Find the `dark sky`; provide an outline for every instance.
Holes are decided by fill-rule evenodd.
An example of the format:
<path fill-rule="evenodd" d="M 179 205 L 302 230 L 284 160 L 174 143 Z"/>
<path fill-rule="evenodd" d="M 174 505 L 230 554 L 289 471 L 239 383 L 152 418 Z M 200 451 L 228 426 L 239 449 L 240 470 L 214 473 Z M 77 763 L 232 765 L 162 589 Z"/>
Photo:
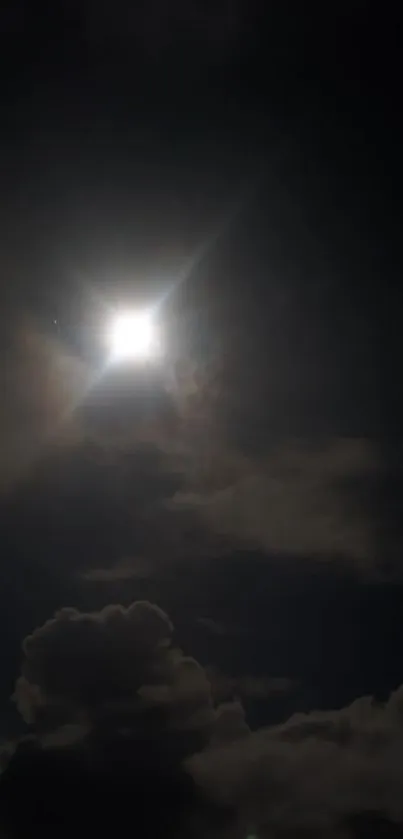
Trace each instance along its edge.
<path fill-rule="evenodd" d="M 5 755 L 15 753 L 0 782 L 0 816 L 6 835 L 25 835 L 27 824 L 46 822 L 31 778 L 55 803 L 47 823 L 60 832 L 63 806 L 57 772 L 74 780 L 77 813 L 88 785 L 86 831 L 98 829 L 92 821 L 94 785 L 104 784 L 125 823 L 127 779 L 135 776 L 139 800 L 147 795 L 144 765 L 150 768 L 153 793 L 194 832 L 242 834 L 252 824 L 263 835 L 302 831 L 377 835 L 403 823 L 400 765 L 403 752 L 402 696 L 403 582 L 402 314 L 400 69 L 398 12 L 386 5 L 373 12 L 365 0 L 329 4 L 191 0 L 42 3 L 13 2 L 1 9 L 1 273 L 0 528 L 2 544 L 0 730 Z M 165 352 L 154 367 L 103 370 L 105 322 L 112 307 L 157 304 Z M 133 822 L 143 834 L 150 813 L 134 806 Z M 166 760 L 173 795 L 154 772 Z M 218 810 L 197 796 L 220 791 Z M 27 796 L 26 824 L 15 815 Z M 185 781 L 174 774 L 187 758 Z M 197 803 L 185 785 L 193 776 Z M 99 808 L 99 824 L 113 817 Z"/>

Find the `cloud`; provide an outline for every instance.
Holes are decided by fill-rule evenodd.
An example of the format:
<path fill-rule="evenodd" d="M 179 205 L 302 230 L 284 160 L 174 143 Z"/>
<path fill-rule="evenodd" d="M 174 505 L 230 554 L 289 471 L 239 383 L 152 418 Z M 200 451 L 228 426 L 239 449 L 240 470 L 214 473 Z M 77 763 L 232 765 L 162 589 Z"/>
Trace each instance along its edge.
<path fill-rule="evenodd" d="M 153 576 L 156 572 L 155 567 L 151 561 L 146 559 L 138 558 L 126 559 L 119 561 L 112 568 L 98 568 L 90 569 L 81 573 L 80 576 L 87 581 L 103 583 L 118 582 L 135 579 L 146 579 Z"/>
<path fill-rule="evenodd" d="M 118 451 L 140 448 L 136 464 L 137 471 L 142 468 L 144 486 L 149 475 L 153 476 L 160 467 L 158 459 L 162 451 L 167 455 L 173 448 L 177 410 L 172 394 L 167 391 L 164 375 L 148 370 L 137 370 L 135 375 L 124 370 L 115 370 L 111 376 L 101 366 L 101 359 L 91 365 L 72 352 L 52 330 L 58 329 L 50 320 L 47 332 L 32 320 L 9 313 L 9 324 L 3 312 L 2 325 L 6 350 L 3 356 L 0 374 L 2 397 L 0 409 L 0 491 L 4 493 L 13 488 L 17 482 L 30 480 L 32 471 L 58 456 L 60 450 L 67 452 L 89 441 L 95 445 Z M 147 450 L 142 465 L 139 456 Z M 149 450 L 153 450 L 154 458 L 150 457 Z"/>
<path fill-rule="evenodd" d="M 6 337 L 8 349 L 0 373 L 2 396 L 0 411 L 0 510 L 8 535 L 10 563 L 23 554 L 52 569 L 57 555 L 58 566 L 66 573 L 84 572 L 94 582 L 106 582 L 153 574 L 162 561 L 212 553 L 213 536 L 195 511 L 168 510 L 164 505 L 188 480 L 190 458 L 187 445 L 178 451 L 179 438 L 175 424 L 179 409 L 172 394 L 165 389 L 165 372 L 151 377 L 150 371 L 136 371 L 136 376 L 120 371 L 96 381 L 93 369 L 69 353 L 60 341 L 43 333 L 33 322 L 10 317 Z M 135 563 L 125 558 L 141 557 L 142 569 Z M 95 557 L 100 567 L 94 568 Z"/>
<path fill-rule="evenodd" d="M 163 504 L 181 485 L 183 477 L 176 469 L 172 457 L 154 444 L 132 440 L 131 445 L 101 442 L 83 438 L 70 444 L 54 445 L 25 473 L 24 477 L 2 500 L 0 511 L 8 534 L 9 562 L 15 562 L 23 554 L 37 566 L 39 556 L 44 568 L 53 573 L 57 556 L 58 574 L 63 573 L 78 580 L 77 573 L 87 574 L 95 582 L 107 578 L 138 577 L 140 573 L 139 562 L 129 561 L 129 557 L 140 557 L 142 561 L 141 576 L 151 573 L 166 561 L 188 552 L 191 544 L 191 521 L 197 519 L 196 514 L 177 511 L 176 516 L 169 516 Z M 213 541 L 204 525 L 205 543 Z"/>
<path fill-rule="evenodd" d="M 375 444 L 363 439 L 329 438 L 315 444 L 286 438 L 257 460 L 230 449 L 206 418 L 203 398 L 199 407 L 201 428 L 194 421 L 188 399 L 205 393 L 205 386 L 193 376 L 195 395 L 187 378 L 177 374 L 171 389 L 167 381 L 136 382 L 136 387 L 147 388 L 142 414 L 123 374 L 90 390 L 91 372 L 84 364 L 69 355 L 57 341 L 44 336 L 31 324 L 25 324 L 13 332 L 12 351 L 3 372 L 3 398 L 0 413 L 0 490 L 14 490 L 13 504 L 35 512 L 36 522 L 41 522 L 41 507 L 46 517 L 42 531 L 40 554 L 47 557 L 46 534 L 50 524 L 48 510 L 58 505 L 64 512 L 53 517 L 50 553 L 62 556 L 69 545 L 69 557 L 76 557 L 81 570 L 91 575 L 94 583 L 133 575 L 125 556 L 141 556 L 148 570 L 158 562 L 158 555 L 181 559 L 223 554 L 235 546 L 255 546 L 270 552 L 320 557 L 345 557 L 359 563 L 375 563 L 377 546 L 373 531 L 381 527 L 367 501 L 367 489 L 379 465 Z M 83 511 L 97 508 L 97 527 L 82 527 Z M 92 544 L 98 531 L 102 531 L 107 506 L 109 522 L 102 547 Z M 94 569 L 92 553 L 102 561 L 101 567 Z M 30 538 L 35 551 L 35 534 Z"/>
<path fill-rule="evenodd" d="M 126 608 L 116 605 L 94 613 L 82 613 L 75 609 L 65 608 L 26 638 L 23 645 L 24 659 L 15 692 L 16 705 L 26 721 L 44 730 L 63 724 L 85 722 L 92 727 L 100 720 L 125 720 L 137 729 L 154 712 L 163 712 L 164 724 L 199 732 L 202 741 L 214 719 L 210 686 L 203 670 L 193 659 L 186 656 L 172 644 L 173 625 L 163 611 L 147 602 L 137 602 Z"/>
<path fill-rule="evenodd" d="M 151 731 L 170 746 L 173 741 L 183 749 L 195 750 L 204 746 L 214 733 L 216 739 L 220 737 L 221 716 L 216 713 L 208 675 L 195 659 L 186 655 L 173 644 L 173 627 L 165 612 L 146 601 L 137 601 L 127 608 L 119 605 L 110 605 L 98 612 L 84 613 L 72 608 L 65 608 L 24 639 L 23 646 L 24 657 L 14 696 L 17 707 L 25 721 L 44 734 L 62 726 L 83 726 L 96 731 L 100 725 L 112 730 L 124 728 L 137 739 Z"/>
<path fill-rule="evenodd" d="M 246 722 L 244 709 L 240 701 L 223 702 L 218 706 L 216 718 L 216 723 L 208 747 L 213 749 L 221 746 L 226 743 L 235 742 L 242 740 L 250 735 L 250 729 Z"/>
<path fill-rule="evenodd" d="M 204 628 L 209 634 L 221 637 L 233 637 L 245 635 L 245 630 L 237 626 L 228 624 L 209 617 L 201 617 L 197 619 L 196 623 Z"/>
<path fill-rule="evenodd" d="M 56 339 L 43 335 L 32 323 L 21 323 L 15 326 L 11 335 L 6 334 L 8 353 L 4 357 L 0 372 L 0 381 L 2 396 L 0 411 L 0 492 L 8 491 L 20 480 L 25 480 L 36 463 L 47 454 L 49 447 L 56 442 L 69 445 L 77 439 L 78 428 L 75 410 L 89 387 L 91 375 L 86 365 L 66 351 Z"/>
<path fill-rule="evenodd" d="M 233 702 L 214 709 L 210 684 L 203 668 L 173 644 L 173 626 L 167 615 L 150 602 L 135 602 L 129 608 L 111 604 L 98 612 L 82 613 L 75 609 L 63 609 L 24 640 L 24 657 L 15 692 L 17 706 L 26 721 L 33 726 L 34 736 L 24 737 L 16 744 L 5 743 L 1 755 L 3 771 L 0 781 L 0 823 L 11 836 L 26 835 L 27 829 L 40 828 L 46 835 L 71 835 L 71 830 L 125 829 L 130 818 L 142 835 L 154 837 L 178 834 L 181 825 L 187 825 L 183 835 L 224 834 L 233 821 L 233 808 L 222 805 L 197 786 L 183 764 L 185 758 L 211 743 L 218 745 L 248 734 L 242 707 Z"/>
<path fill-rule="evenodd" d="M 42 747 L 38 742 L 26 741 L 15 753 L 0 781 L 0 822 L 3 836 L 22 837 L 36 830 L 46 837 L 58 836 L 67 837 L 77 832 L 82 835 L 114 834 L 124 832 L 130 824 L 145 839 L 198 835 L 195 826 L 206 835 L 214 833 L 231 823 L 232 813 L 206 797 L 183 767 L 163 764 L 154 757 L 150 764 L 143 749 L 127 751 L 121 744 L 94 748 L 93 744 L 73 743 L 64 746 Z"/>
<path fill-rule="evenodd" d="M 207 667 L 206 671 L 212 687 L 213 695 L 217 702 L 227 701 L 235 697 L 239 699 L 266 699 L 287 694 L 295 690 L 296 686 L 296 682 L 285 677 L 253 676 L 254 675 L 229 676 L 216 667 Z"/>
<path fill-rule="evenodd" d="M 176 778 L 172 794 L 177 818 L 178 810 L 201 830 L 236 837 L 244 835 L 247 825 L 254 825 L 259 835 L 274 836 L 286 833 L 355 833 L 369 809 L 393 822 L 403 823 L 403 781 L 400 768 L 403 756 L 403 685 L 383 705 L 366 696 L 339 710 L 296 714 L 283 724 L 250 732 L 241 702 L 215 699 L 208 672 L 174 645 L 172 625 L 166 613 L 148 602 L 138 602 L 127 608 L 116 605 L 89 614 L 65 608 L 25 639 L 23 667 L 16 688 L 16 702 L 25 719 L 35 726 L 36 736 L 23 739 L 12 757 L 10 744 L 6 744 L 2 760 L 7 764 L 0 782 L 0 814 L 7 824 L 29 816 L 32 824 L 40 824 L 43 817 L 35 807 L 39 799 L 44 812 L 50 807 L 49 823 L 60 824 L 67 781 L 86 791 L 84 795 L 73 792 L 73 806 L 95 807 L 91 788 L 103 793 L 98 812 L 107 820 L 114 808 L 117 821 L 128 813 L 119 796 L 131 801 L 136 795 L 168 807 L 161 791 Z M 245 695 L 260 697 L 272 690 L 287 690 L 286 680 L 260 680 L 243 677 L 236 682 Z M 176 785 L 183 769 L 188 773 L 189 813 Z M 26 794 L 28 810 L 15 806 Z M 121 801 L 118 812 L 113 801 Z M 128 784 L 133 792 L 127 796 Z"/>
<path fill-rule="evenodd" d="M 364 697 L 338 711 L 294 715 L 283 725 L 258 730 L 228 746 L 210 750 L 191 759 L 192 769 L 199 782 L 220 791 L 224 800 L 238 802 L 243 819 L 269 833 L 304 830 L 325 831 L 336 827 L 356 814 L 374 811 L 383 814 L 392 821 L 403 823 L 403 780 L 401 772 L 403 753 L 403 685 L 382 705 L 370 697 Z"/>
<path fill-rule="evenodd" d="M 285 677 L 267 677 L 243 676 L 237 680 L 237 687 L 240 696 L 248 697 L 258 699 L 263 699 L 288 693 L 294 690 L 296 686 L 294 681 Z"/>
<path fill-rule="evenodd" d="M 354 497 L 349 485 L 364 481 L 372 475 L 377 467 L 376 449 L 369 441 L 357 439 L 332 438 L 320 443 L 310 444 L 300 441 L 290 440 L 274 446 L 272 451 L 258 461 L 239 458 L 238 475 L 225 487 L 209 491 L 207 487 L 197 491 L 178 493 L 175 500 L 178 507 L 197 510 L 212 530 L 231 538 L 238 544 L 260 547 L 273 553 L 315 556 L 319 558 L 338 557 L 351 558 L 357 562 L 374 559 L 372 522 L 364 494 L 356 492 Z"/>

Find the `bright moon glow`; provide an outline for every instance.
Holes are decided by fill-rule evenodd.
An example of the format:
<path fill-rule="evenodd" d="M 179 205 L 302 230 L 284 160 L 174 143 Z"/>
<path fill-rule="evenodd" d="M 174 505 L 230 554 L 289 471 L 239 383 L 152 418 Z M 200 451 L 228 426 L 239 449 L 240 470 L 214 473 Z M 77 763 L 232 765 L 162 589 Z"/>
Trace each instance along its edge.
<path fill-rule="evenodd" d="M 117 314 L 111 324 L 108 338 L 111 357 L 113 361 L 140 360 L 148 360 L 156 354 L 157 345 L 155 325 L 149 312 L 136 312 L 128 311 Z"/>

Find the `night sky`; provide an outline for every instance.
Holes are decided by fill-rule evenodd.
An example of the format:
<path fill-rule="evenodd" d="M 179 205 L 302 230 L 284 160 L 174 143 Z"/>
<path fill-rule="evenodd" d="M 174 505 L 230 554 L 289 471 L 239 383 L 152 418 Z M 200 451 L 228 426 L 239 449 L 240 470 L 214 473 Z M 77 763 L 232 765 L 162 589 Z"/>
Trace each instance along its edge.
<path fill-rule="evenodd" d="M 0 531 L 1 535 L 0 836 L 25 836 L 38 826 L 44 836 L 126 829 L 128 818 L 138 836 L 243 837 L 252 830 L 261 838 L 284 835 L 359 836 L 400 834 L 403 824 L 403 477 L 401 165 L 399 15 L 386 3 L 373 13 L 365 0 L 324 4 L 235 0 L 114 0 L 15 2 L 1 9 L 0 302 Z M 105 326 L 114 307 L 157 308 L 163 353 L 154 363 L 106 366 Z"/>

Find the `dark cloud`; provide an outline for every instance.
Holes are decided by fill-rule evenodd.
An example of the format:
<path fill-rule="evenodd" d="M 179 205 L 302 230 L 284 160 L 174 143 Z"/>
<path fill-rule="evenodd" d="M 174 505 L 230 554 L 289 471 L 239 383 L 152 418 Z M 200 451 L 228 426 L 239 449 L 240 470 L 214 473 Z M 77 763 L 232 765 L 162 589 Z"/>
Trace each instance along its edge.
<path fill-rule="evenodd" d="M 82 835 L 124 832 L 129 824 L 144 837 L 195 836 L 219 833 L 231 826 L 233 819 L 230 811 L 217 805 L 203 794 L 186 771 L 179 766 L 167 765 L 155 755 L 150 763 L 148 752 L 142 748 L 128 750 L 116 741 L 112 744 L 72 743 L 67 746 L 42 747 L 36 742 L 21 744 L 0 780 L 0 820 L 4 836 L 23 837 L 35 829 L 44 836 L 71 836 L 72 832 L 78 832 Z"/>
<path fill-rule="evenodd" d="M 172 645 L 173 627 L 165 613 L 148 603 L 137 602 L 127 609 L 120 606 L 109 606 L 98 613 L 83 614 L 74 609 L 63 609 L 50 620 L 25 639 L 23 647 L 25 656 L 15 692 L 17 705 L 26 721 L 44 728 L 54 727 L 57 720 L 61 723 L 84 721 L 90 725 L 103 718 L 114 720 L 133 719 L 135 726 L 141 726 L 143 718 L 155 708 L 160 709 L 182 729 L 195 729 L 202 735 L 212 723 L 214 718 L 209 684 L 202 668 L 192 659 L 187 657 Z"/>
<path fill-rule="evenodd" d="M 138 558 L 120 560 L 112 568 L 95 568 L 81 573 L 81 577 L 86 580 L 92 582 L 106 583 L 137 579 L 145 579 L 153 576 L 157 573 L 152 561 Z"/>
<path fill-rule="evenodd" d="M 101 803 L 94 819 L 111 819 L 108 801 L 120 801 L 118 787 L 125 800 L 130 776 L 133 794 L 160 801 L 163 808 L 173 806 L 175 818 L 199 835 L 209 832 L 239 837 L 253 824 L 261 836 L 283 836 L 287 834 L 356 835 L 369 810 L 384 816 L 387 822 L 403 824 L 401 763 L 403 746 L 403 688 L 399 688 L 384 705 L 367 696 L 340 710 L 293 714 L 284 724 L 250 731 L 241 701 L 226 701 L 214 685 L 214 672 L 206 670 L 174 645 L 172 623 L 163 611 L 147 602 L 137 602 L 128 608 L 109 606 L 94 614 L 65 608 L 24 640 L 24 658 L 14 697 L 24 718 L 34 725 L 35 737 L 22 739 L 13 756 L 11 744 L 5 744 L 1 761 L 6 765 L 0 784 L 1 814 L 12 835 L 18 835 L 19 818 L 40 826 L 44 817 L 54 825 L 60 823 L 63 806 L 62 782 L 68 784 L 74 807 L 83 806 L 87 817 L 94 804 L 93 789 L 103 790 L 106 801 Z M 249 698 L 259 699 L 292 689 L 288 679 L 227 678 L 227 687 Z M 148 813 L 149 823 L 158 836 L 157 820 L 139 805 L 139 826 Z M 18 792 L 27 796 L 28 811 L 17 809 Z M 160 788 L 170 789 L 176 778 L 167 804 Z M 180 777 L 188 791 L 185 806 Z"/>
<path fill-rule="evenodd" d="M 170 456 L 155 444 L 133 440 L 132 444 L 105 443 L 84 438 L 50 447 L 30 467 L 18 484 L 3 498 L 0 511 L 8 542 L 10 560 L 23 554 L 34 563 L 41 557 L 41 563 L 51 571 L 57 562 L 60 573 L 89 572 L 99 566 L 109 574 L 112 567 L 117 566 L 116 574 L 127 576 L 126 557 L 141 556 L 146 564 L 149 558 L 151 569 L 156 559 L 173 557 L 180 548 L 182 535 L 187 528 L 180 528 L 181 519 L 189 522 L 190 515 L 178 515 L 175 521 L 179 526 L 177 533 L 163 506 L 164 500 L 172 495 L 183 481 Z"/>
<path fill-rule="evenodd" d="M 90 385 L 91 375 L 85 364 L 66 350 L 54 337 L 44 334 L 32 323 L 20 319 L 11 329 L 9 324 L 4 326 L 3 339 L 7 345 L 0 372 L 3 397 L 1 401 L 0 418 L 0 492 L 8 491 L 19 481 L 25 481 L 37 463 L 48 455 L 49 450 L 56 442 L 65 445 L 73 443 L 79 435 L 79 427 L 77 423 L 76 410 Z"/>
<path fill-rule="evenodd" d="M 2 403 L 0 460 L 3 490 L 15 489 L 12 502 L 15 510 L 35 511 L 37 533 L 42 511 L 46 518 L 41 536 L 41 555 L 46 556 L 46 532 L 49 528 L 48 509 L 59 507 L 52 519 L 52 543 L 48 552 L 64 554 L 73 537 L 74 549 L 68 552 L 82 572 L 91 571 L 98 580 L 109 577 L 116 565 L 116 578 L 129 575 L 125 556 L 141 556 L 144 566 L 160 555 L 179 558 L 225 553 L 231 545 L 255 546 L 272 553 L 350 559 L 358 566 L 373 567 L 379 564 L 379 535 L 385 513 L 368 504 L 366 485 L 375 485 L 379 469 L 379 453 L 376 444 L 367 439 L 332 437 L 313 443 L 284 438 L 257 460 L 229 447 L 209 410 L 208 382 L 213 374 L 184 376 L 177 374 L 170 380 L 145 373 L 122 373 L 94 384 L 90 368 L 65 351 L 61 344 L 26 326 L 13 339 L 11 355 L 3 371 L 5 397 Z M 101 529 L 108 508 L 109 522 L 103 548 L 93 543 L 96 532 Z M 93 569 L 92 553 L 104 561 L 101 568 Z M 91 511 L 96 509 L 97 527 L 90 532 Z M 89 511 L 88 525 L 81 526 L 85 508 Z"/>
<path fill-rule="evenodd" d="M 239 678 L 237 683 L 240 696 L 262 699 L 274 696 L 280 696 L 294 691 L 296 687 L 296 683 L 291 679 L 284 677 L 267 677 L 246 676 Z"/>
<path fill-rule="evenodd" d="M 381 565 L 381 537 L 388 515 L 385 505 L 368 504 L 368 486 L 375 486 L 379 472 L 380 448 L 372 439 L 332 436 L 315 443 L 288 437 L 265 447 L 258 460 L 229 445 L 220 425 L 220 400 L 224 397 L 215 365 L 202 364 L 192 357 L 171 371 L 121 372 L 95 382 L 94 371 L 65 348 L 62 342 L 25 323 L 12 331 L 9 356 L 2 370 L 4 398 L 0 415 L 1 489 L 9 491 L 19 478 L 24 488 L 15 495 L 15 505 L 37 506 L 66 502 L 59 485 L 60 472 L 83 486 L 77 493 L 77 509 L 91 494 L 90 509 L 103 494 L 119 524 L 113 536 L 111 527 L 106 540 L 118 543 L 98 570 L 99 578 L 129 555 L 141 555 L 145 562 L 156 557 L 164 544 L 168 556 L 189 556 L 224 552 L 230 544 L 256 546 L 266 551 L 324 558 L 345 558 L 367 568 Z M 64 551 L 65 530 L 76 530 L 78 521 L 71 496 L 60 522 L 60 537 L 51 549 Z M 92 549 L 88 542 L 74 551 L 85 572 Z M 85 487 L 84 472 L 94 471 L 98 459 L 98 486 Z M 117 530 L 141 533 L 141 539 L 117 536 Z M 88 440 L 93 448 L 89 467 Z M 162 504 L 174 500 L 165 511 Z M 58 534 L 53 520 L 53 537 Z"/>
<path fill-rule="evenodd" d="M 364 439 L 330 438 L 321 443 L 310 443 L 299 440 L 285 440 L 257 461 L 239 455 L 232 465 L 232 473 L 226 486 L 212 490 L 207 485 L 192 493 L 178 493 L 175 501 L 180 507 L 196 509 L 213 530 L 231 537 L 240 544 L 259 547 L 273 553 L 312 556 L 322 559 L 335 558 L 350 558 L 358 565 L 376 563 L 372 511 L 359 496 L 353 501 L 347 482 L 370 478 L 377 469 L 377 449 L 371 442 Z M 216 467 L 219 472 L 219 458 Z"/>
<path fill-rule="evenodd" d="M 138 738 L 144 735 L 148 727 L 162 739 L 166 735 L 169 743 L 174 733 L 178 742 L 189 740 L 190 752 L 207 744 L 213 733 L 216 738 L 220 738 L 220 718 L 216 714 L 208 675 L 195 659 L 185 655 L 173 642 L 173 626 L 164 611 L 146 601 L 137 601 L 127 608 L 117 605 L 107 606 L 99 612 L 83 613 L 75 609 L 64 608 L 24 640 L 23 647 L 24 657 L 14 696 L 18 709 L 27 723 L 35 725 L 37 731 L 49 732 L 56 727 L 84 725 L 90 730 L 99 727 L 126 729 Z"/>
<path fill-rule="evenodd" d="M 229 701 L 220 703 L 217 709 L 216 722 L 208 748 L 215 748 L 227 743 L 242 740 L 250 734 L 250 729 L 246 722 L 244 709 L 240 701 Z"/>
<path fill-rule="evenodd" d="M 250 698 L 260 700 L 281 696 L 295 691 L 296 687 L 295 681 L 284 677 L 278 677 L 243 675 L 236 677 L 230 676 L 224 673 L 215 667 L 207 667 L 206 669 L 212 688 L 213 695 L 217 702 L 227 701 L 237 696 L 241 700 Z"/>
<path fill-rule="evenodd" d="M 115 825 L 120 831 L 130 814 L 136 828 L 147 836 L 167 835 L 186 824 L 186 834 L 198 836 L 227 830 L 232 824 L 232 810 L 205 796 L 182 765 L 184 759 L 211 743 L 220 744 L 246 735 L 248 731 L 241 706 L 231 703 L 215 709 L 208 679 L 202 667 L 173 644 L 173 627 L 168 617 L 161 609 L 147 602 L 135 602 L 128 608 L 111 605 L 96 613 L 82 613 L 74 609 L 64 609 L 26 638 L 23 645 L 24 659 L 15 692 L 16 703 L 25 720 L 33 726 L 34 735 L 22 738 L 17 744 L 5 743 L 1 754 L 4 770 L 0 782 L 0 820 L 10 836 L 24 835 L 28 825 L 50 832 L 60 828 L 60 835 L 70 835 L 73 823 L 86 830 Z"/>
<path fill-rule="evenodd" d="M 403 743 L 403 688 L 399 688 L 384 705 L 369 697 L 359 699 L 340 711 L 293 715 L 284 725 L 255 731 L 251 735 L 224 748 L 219 748 L 192 758 L 192 765 L 196 778 L 220 791 L 225 800 L 237 801 L 246 821 L 261 827 L 263 834 L 281 834 L 285 831 L 327 831 L 342 825 L 356 814 L 374 811 L 383 814 L 392 822 L 403 823 L 401 766 Z"/>
<path fill-rule="evenodd" d="M 141 556 L 143 567 L 154 568 L 161 556 L 171 558 L 211 552 L 212 537 L 196 512 L 164 509 L 164 503 L 180 489 L 196 466 L 187 440 L 180 440 L 183 424 L 191 425 L 190 413 L 180 413 L 180 383 L 165 387 L 165 371 L 115 371 L 113 375 L 95 376 L 95 369 L 67 350 L 63 342 L 33 324 L 14 320 L 4 330 L 7 347 L 1 371 L 3 397 L 0 412 L 0 517 L 3 521 L 11 557 L 25 553 L 51 567 L 57 554 L 61 568 L 70 571 L 93 572 L 94 580 L 110 576 L 115 567 L 114 579 L 129 575 L 126 557 Z M 94 569 L 95 556 L 103 567 Z"/>
<path fill-rule="evenodd" d="M 270 679 L 270 673 L 291 675 L 318 703 L 349 694 L 397 683 L 402 592 L 371 598 L 362 579 L 353 593 L 342 576 L 345 562 L 367 569 L 400 558 L 399 491 L 383 489 L 380 507 L 368 505 L 366 492 L 379 468 L 375 435 L 401 426 L 396 383 L 400 304 L 385 275 L 397 274 L 393 250 L 397 223 L 385 179 L 396 185 L 393 143 L 378 143 L 386 122 L 380 100 L 379 46 L 392 41 L 390 16 L 378 15 L 374 51 L 363 2 L 337 4 L 314 13 L 241 0 L 199 0 L 38 3 L 16 2 L 6 14 L 2 40 L 10 85 L 3 104 L 12 118 L 4 137 L 5 196 L 2 200 L 5 297 L 47 322 L 55 304 L 63 316 L 64 337 L 25 323 L 5 351 L 0 414 L 0 530 L 3 544 L 1 638 L 10 638 L 2 652 L 2 676 L 16 671 L 12 648 L 32 625 L 38 627 L 26 641 L 22 672 L 16 688 L 17 705 L 37 733 L 20 744 L 0 785 L 0 818 L 9 806 L 20 836 L 47 824 L 53 835 L 128 829 L 154 837 L 171 832 L 170 803 L 176 796 L 169 784 L 183 758 L 240 811 L 238 825 L 258 824 L 263 834 L 305 832 L 311 836 L 335 828 L 354 836 L 354 814 L 372 807 L 400 819 L 400 709 L 361 702 L 342 711 L 295 717 L 278 727 L 249 733 L 240 701 L 215 708 L 219 693 L 263 702 L 277 692 L 285 716 L 287 680 Z M 171 371 L 171 383 L 114 373 L 94 388 L 92 365 L 84 362 L 98 324 L 83 287 L 119 298 L 161 290 L 149 277 L 162 273 L 174 282 L 184 263 L 192 266 L 173 305 L 174 350 L 186 362 Z M 263 154 L 274 173 L 254 203 L 246 201 L 231 236 L 213 237 L 215 257 L 203 246 L 235 185 Z M 127 607 L 133 596 L 151 597 L 157 592 L 171 605 L 180 637 L 193 632 L 203 649 L 200 659 L 222 667 L 221 684 L 177 648 L 168 616 L 145 603 Z M 114 583 L 121 583 L 123 606 L 91 611 L 108 600 Z M 179 779 L 178 808 L 193 797 Z M 8 275 L 8 260 L 16 263 L 17 284 Z M 364 79 L 367 53 L 376 70 Z M 79 820 L 84 794 L 90 818 Z M 208 265 L 190 257 L 201 248 Z M 385 539 L 391 556 L 377 557 Z M 276 117 L 296 142 L 288 144 Z M 59 610 L 64 603 L 78 603 L 78 610 Z M 241 40 L 242 61 L 232 65 Z M 322 570 L 331 558 L 338 570 Z M 261 27 L 260 7 L 269 7 Z"/>
<path fill-rule="evenodd" d="M 224 637 L 235 637 L 244 635 L 246 630 L 240 627 L 223 623 L 210 617 L 201 617 L 197 619 L 197 623 L 205 629 L 213 636 Z"/>

